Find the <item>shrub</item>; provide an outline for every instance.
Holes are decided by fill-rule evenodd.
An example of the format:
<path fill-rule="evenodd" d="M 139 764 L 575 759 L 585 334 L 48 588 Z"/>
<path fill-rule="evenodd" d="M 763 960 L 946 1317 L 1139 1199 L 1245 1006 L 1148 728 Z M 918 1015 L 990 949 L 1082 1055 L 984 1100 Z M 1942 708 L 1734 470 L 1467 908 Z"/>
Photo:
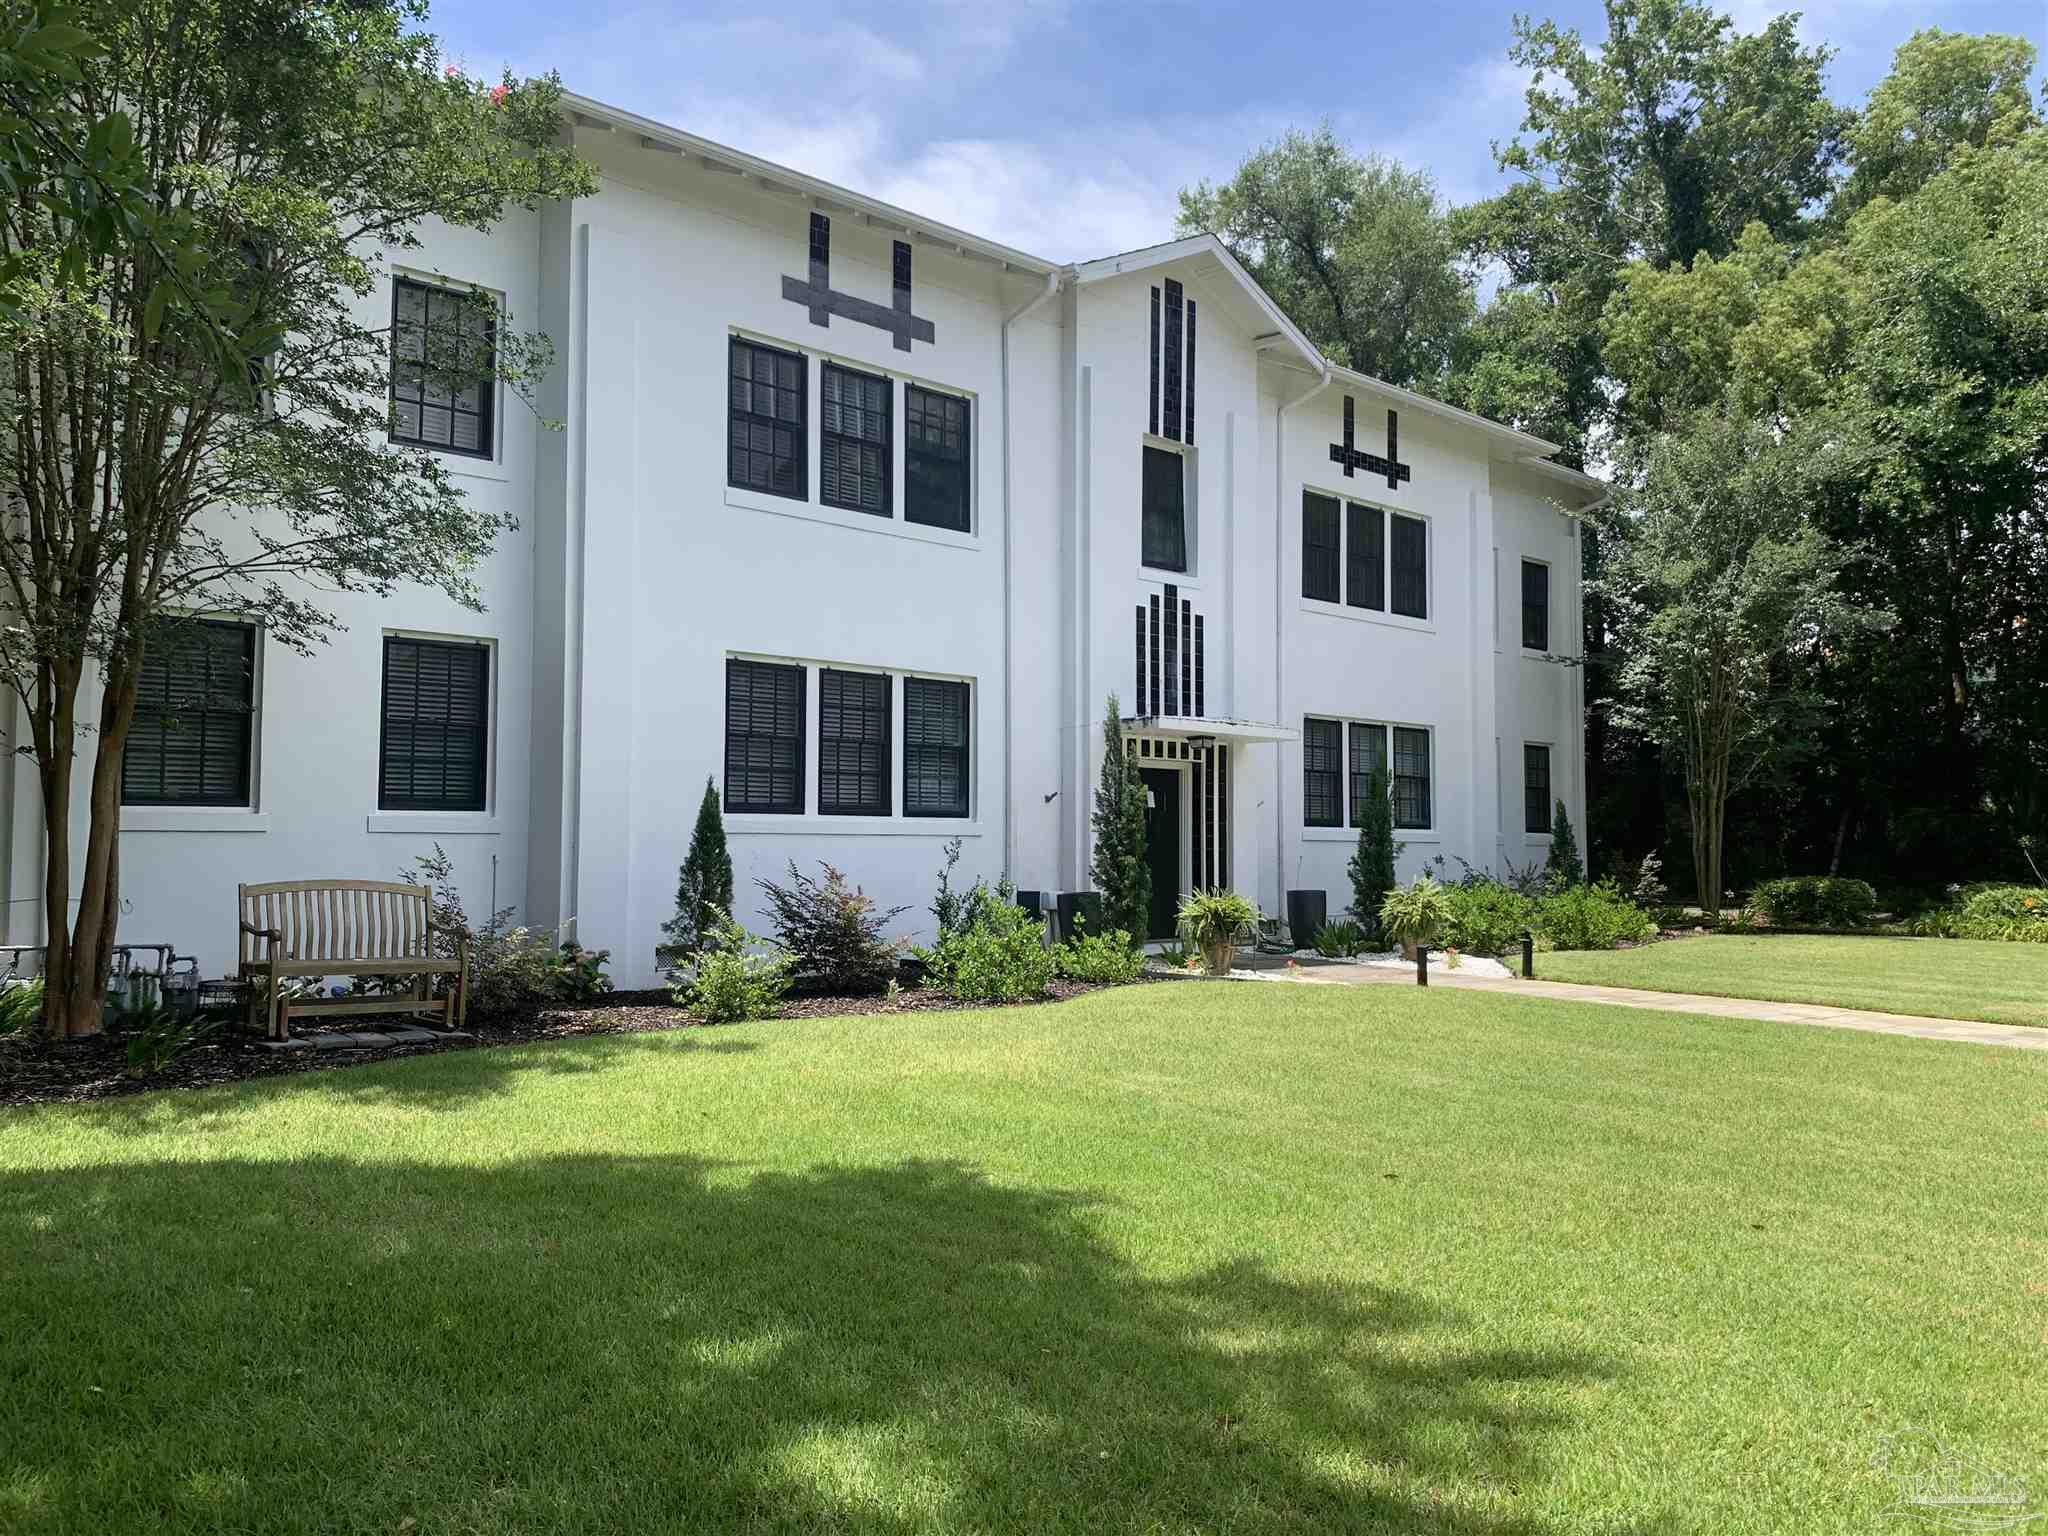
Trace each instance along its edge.
<path fill-rule="evenodd" d="M 1218 957 L 1209 953 L 1213 948 L 1220 955 L 1223 945 L 1236 946 L 1252 935 L 1261 920 L 1261 914 L 1256 906 L 1239 892 L 1225 887 L 1195 889 L 1183 897 L 1177 910 L 1177 931 L 1189 943 L 1197 948 L 1213 965 Z"/>
<path fill-rule="evenodd" d="M 1517 949 L 1523 933 L 1533 925 L 1534 903 L 1504 883 L 1482 877 L 1469 879 L 1444 889 L 1445 915 L 1440 935 L 1444 944 L 1472 954 L 1501 955 Z"/>
<path fill-rule="evenodd" d="M 963 840 L 956 836 L 945 843 L 942 852 L 943 862 L 938 875 L 936 891 L 930 909 L 934 917 L 937 935 L 942 938 L 960 925 L 971 891 L 960 891 L 953 888 L 951 876 L 962 854 Z"/>
<path fill-rule="evenodd" d="M 2011 942 L 2048 943 L 2048 888 L 2011 885 L 1985 885 L 1963 888 L 1950 906 L 1924 916 L 1910 925 L 1915 932 L 1931 936 Z"/>
<path fill-rule="evenodd" d="M 687 962 L 707 944 L 728 916 L 734 902 L 734 872 L 722 823 L 721 801 L 712 779 L 708 777 L 685 859 L 679 870 L 675 914 L 662 926 L 667 941 L 657 948 L 657 962 L 670 967 Z"/>
<path fill-rule="evenodd" d="M 1448 916 L 1447 889 L 1432 876 L 1423 873 L 1410 886 L 1393 888 L 1383 900 L 1379 915 L 1382 931 L 1403 947 L 1432 944 L 1442 929 Z"/>
<path fill-rule="evenodd" d="M 562 1000 L 558 950 L 547 931 L 522 927 L 493 927 L 471 936 L 468 1009 L 471 1016 L 483 1020 L 503 1019 L 535 1011 Z"/>
<path fill-rule="evenodd" d="M 1011 1001 L 1041 995 L 1052 982 L 1060 961 L 1045 944 L 1043 921 L 1012 903 L 1006 881 L 992 897 L 980 885 L 970 894 L 961 923 L 924 954 L 929 982 L 955 999 L 989 1002 Z M 1114 931 L 1094 941 L 1103 944 L 1120 935 Z"/>
<path fill-rule="evenodd" d="M 1565 950 L 1613 949 L 1622 942 L 1637 941 L 1651 936 L 1655 930 L 1648 916 L 1625 897 L 1611 879 L 1596 884 L 1575 886 L 1551 893 L 1537 902 L 1536 927 L 1554 949 Z"/>
<path fill-rule="evenodd" d="M 733 1023 L 763 1017 L 772 1012 L 788 988 L 790 964 L 782 953 L 761 954 L 753 951 L 757 940 L 727 915 L 722 913 L 703 935 L 706 944 L 699 952 L 693 975 L 675 985 L 674 995 L 678 1003 L 693 1008 L 709 1023 Z"/>
<path fill-rule="evenodd" d="M 44 994 L 43 978 L 37 977 L 11 985 L 0 991 L 0 1035 L 31 1032 L 41 1016 Z"/>
<path fill-rule="evenodd" d="M 1834 876 L 1802 876 L 1776 879 L 1761 883 L 1751 895 L 1749 906 L 1762 912 L 1774 926 L 1861 927 L 1869 922 L 1877 907 L 1874 889 L 1864 881 Z"/>
<path fill-rule="evenodd" d="M 555 993 L 560 1000 L 579 1004 L 591 1002 L 613 990 L 613 982 L 604 972 L 610 956 L 610 950 L 587 951 L 574 941 L 564 941 L 550 961 Z"/>
<path fill-rule="evenodd" d="M 218 1033 L 223 1028 L 222 1021 L 201 1017 L 183 1018 L 152 1000 L 123 1016 L 122 1024 L 127 1033 L 127 1076 L 139 1079 L 157 1074 L 180 1057 Z"/>
<path fill-rule="evenodd" d="M 1581 885 L 1585 882 L 1586 871 L 1564 802 L 1559 798 L 1555 803 L 1550 845 L 1545 872 L 1545 879 L 1554 890 Z"/>
<path fill-rule="evenodd" d="M 1363 951 L 1369 943 L 1369 936 L 1358 923 L 1346 920 L 1333 923 L 1327 923 L 1318 929 L 1313 938 L 1312 946 L 1318 955 L 1330 959 L 1346 959 Z"/>
<path fill-rule="evenodd" d="M 882 912 L 858 887 L 849 886 L 841 871 L 821 862 L 822 882 L 803 875 L 791 860 L 787 887 L 759 880 L 773 911 L 776 940 L 790 959 L 795 979 L 839 995 L 862 995 L 880 992 L 897 973 L 902 942 L 882 938 L 881 929 L 908 909 L 902 906 Z"/>
<path fill-rule="evenodd" d="M 1138 934 L 1146 933 L 1151 899 L 1150 869 L 1146 856 L 1146 797 L 1140 769 L 1125 749 L 1118 698 L 1113 692 L 1107 699 L 1104 726 L 1104 755 L 1093 808 L 1094 851 L 1090 872 L 1103 899 L 1104 926 Z"/>
<path fill-rule="evenodd" d="M 1352 916 L 1367 930 L 1378 931 L 1380 910 L 1387 894 L 1398 886 L 1396 863 L 1405 845 L 1395 838 L 1390 790 L 1382 770 L 1375 766 L 1369 780 L 1357 846 L 1346 868 L 1352 887 Z"/>
<path fill-rule="evenodd" d="M 1097 934 L 1081 933 L 1059 946 L 1055 953 L 1060 974 L 1077 981 L 1105 983 L 1123 983 L 1136 980 L 1144 971 L 1145 955 L 1124 930 L 1117 929 Z"/>

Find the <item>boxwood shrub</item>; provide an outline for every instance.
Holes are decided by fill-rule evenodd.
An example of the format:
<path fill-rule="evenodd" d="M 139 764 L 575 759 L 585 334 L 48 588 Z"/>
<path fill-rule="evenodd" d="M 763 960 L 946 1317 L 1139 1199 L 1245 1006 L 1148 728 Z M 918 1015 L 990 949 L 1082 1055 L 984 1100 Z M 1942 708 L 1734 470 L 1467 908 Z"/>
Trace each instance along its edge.
<path fill-rule="evenodd" d="M 1775 927 L 1809 926 L 1851 928 L 1867 925 L 1876 910 L 1875 890 L 1863 880 L 1834 876 L 1798 876 L 1769 880 L 1756 887 L 1749 905 L 1763 913 Z"/>

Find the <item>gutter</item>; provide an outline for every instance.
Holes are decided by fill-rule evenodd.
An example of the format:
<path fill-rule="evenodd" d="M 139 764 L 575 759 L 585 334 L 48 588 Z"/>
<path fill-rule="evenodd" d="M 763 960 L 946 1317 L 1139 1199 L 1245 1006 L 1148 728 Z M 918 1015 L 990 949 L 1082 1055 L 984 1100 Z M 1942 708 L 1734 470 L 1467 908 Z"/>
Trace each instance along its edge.
<path fill-rule="evenodd" d="M 1002 711 L 1004 743 L 1002 877 L 1012 878 L 1014 858 L 1014 770 L 1013 658 L 1015 622 L 1013 564 L 1013 501 L 1011 401 L 1011 329 L 1056 295 L 1066 274 L 1056 269 L 1045 274 L 1045 288 L 1002 321 L 1000 328 L 1000 374 L 1002 393 L 1001 435 L 1003 448 L 1002 509 L 1003 664 L 1002 669 Z"/>
<path fill-rule="evenodd" d="M 1325 391 L 1335 379 L 1328 361 L 1319 360 L 1319 381 L 1293 399 L 1276 405 L 1275 419 L 1275 638 L 1274 657 L 1275 691 L 1273 711 L 1277 720 L 1284 706 L 1284 625 L 1286 578 L 1284 555 L 1285 509 L 1284 486 L 1285 441 L 1284 423 L 1287 413 Z M 1284 775 L 1276 772 L 1273 795 L 1276 842 L 1276 912 L 1285 910 L 1285 849 Z"/>

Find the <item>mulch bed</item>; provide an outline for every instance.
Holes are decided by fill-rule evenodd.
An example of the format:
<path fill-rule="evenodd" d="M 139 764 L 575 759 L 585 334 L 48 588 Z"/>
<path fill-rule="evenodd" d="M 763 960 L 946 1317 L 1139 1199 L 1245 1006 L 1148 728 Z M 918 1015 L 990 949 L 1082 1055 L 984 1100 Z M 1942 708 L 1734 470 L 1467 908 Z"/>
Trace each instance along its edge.
<path fill-rule="evenodd" d="M 230 1034 L 189 1051 L 146 1080 L 128 1077 L 126 1038 L 110 1033 L 53 1049 L 35 1038 L 0 1037 L 0 1107 L 100 1100 L 154 1090 L 201 1088 L 250 1079 L 345 1068 L 395 1058 L 580 1037 L 711 1027 L 660 991 L 612 994 L 590 1005 L 545 1010 L 521 1017 L 468 1025 L 475 1038 L 370 1049 L 273 1051 L 262 1049 L 251 1038 Z M 1056 980 L 1043 998 L 1005 1005 L 962 1003 L 928 987 L 903 988 L 893 1001 L 880 997 L 797 996 L 786 1000 L 772 1017 L 786 1019 L 941 1011 L 990 1006 L 1031 1007 L 1104 989 L 1102 984 Z M 376 1024 L 365 1018 L 357 1027 L 374 1030 Z"/>

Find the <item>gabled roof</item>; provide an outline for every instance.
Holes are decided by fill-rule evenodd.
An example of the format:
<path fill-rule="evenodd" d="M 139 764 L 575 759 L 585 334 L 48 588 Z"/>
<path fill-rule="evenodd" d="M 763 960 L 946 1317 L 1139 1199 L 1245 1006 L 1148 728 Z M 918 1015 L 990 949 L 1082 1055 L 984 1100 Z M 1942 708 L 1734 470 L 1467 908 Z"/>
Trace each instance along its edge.
<path fill-rule="evenodd" d="M 1216 235 L 1205 233 L 1076 264 L 1071 269 L 1076 286 L 1141 272 L 1170 263 L 1190 263 L 1217 267 L 1257 318 L 1248 328 L 1263 342 L 1271 339 L 1291 349 L 1311 372 L 1324 373 L 1328 366 L 1313 342 L 1288 318 Z"/>

